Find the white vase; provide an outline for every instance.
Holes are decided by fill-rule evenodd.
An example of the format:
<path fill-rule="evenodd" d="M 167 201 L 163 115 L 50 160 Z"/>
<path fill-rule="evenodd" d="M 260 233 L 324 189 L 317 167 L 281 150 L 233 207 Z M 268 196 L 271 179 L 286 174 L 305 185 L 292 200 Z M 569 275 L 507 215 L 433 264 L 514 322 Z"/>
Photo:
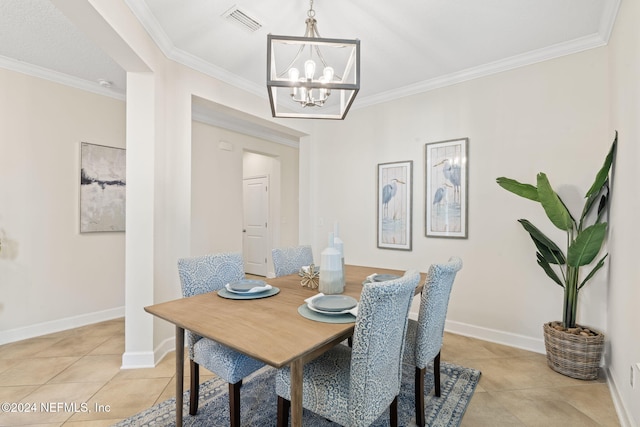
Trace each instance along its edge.
<path fill-rule="evenodd" d="M 340 253 L 341 261 L 343 276 L 343 287 L 344 287 L 345 274 L 344 263 L 345 265 L 344 258 L 344 245 L 343 241 L 339 236 L 339 226 L 337 221 L 334 225 L 334 237 L 333 244 L 334 248 L 338 250 Z"/>
<path fill-rule="evenodd" d="M 321 260 L 319 276 L 319 292 L 326 294 L 341 294 L 344 290 L 344 277 L 342 267 L 341 254 L 334 246 L 334 233 L 329 233 L 328 247 L 321 252 Z"/>

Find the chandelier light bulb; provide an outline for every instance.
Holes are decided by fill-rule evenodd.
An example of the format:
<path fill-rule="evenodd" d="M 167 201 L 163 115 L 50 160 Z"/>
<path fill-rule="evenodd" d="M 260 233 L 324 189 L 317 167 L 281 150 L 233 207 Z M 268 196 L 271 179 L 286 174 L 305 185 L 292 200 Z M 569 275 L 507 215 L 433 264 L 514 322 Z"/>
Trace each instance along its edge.
<path fill-rule="evenodd" d="M 327 89 L 325 88 L 320 88 L 319 91 L 319 99 L 322 103 L 323 102 L 327 99 Z M 327 83 L 327 81 L 325 75 L 323 75 L 318 79 L 321 84 L 323 84 Z"/>
<path fill-rule="evenodd" d="M 334 70 L 332 67 L 328 66 L 324 68 L 323 73 L 324 80 L 327 82 L 331 82 L 333 80 L 334 74 Z"/>
<path fill-rule="evenodd" d="M 299 71 L 297 68 L 293 67 L 294 68 L 290 68 L 288 72 L 288 76 L 290 81 L 298 81 L 299 77 Z"/>
<path fill-rule="evenodd" d="M 271 110 L 273 117 L 319 118 L 344 119 L 360 87 L 360 45 L 359 40 L 333 39 L 322 39 L 318 33 L 313 4 L 314 0 L 310 0 L 310 7 L 305 21 L 306 29 L 303 37 L 267 35 L 268 46 L 267 55 L 267 86 Z M 333 92 L 338 92 L 338 96 L 331 96 Z M 279 111 L 280 104 L 285 110 Z M 277 101 L 285 98 L 289 101 Z M 329 108 L 319 108 L 325 106 Z"/>
<path fill-rule="evenodd" d="M 315 72 L 316 66 L 315 62 L 313 60 L 309 59 L 310 60 L 305 61 L 304 65 L 305 69 L 305 76 L 307 80 L 312 80 L 314 76 Z"/>

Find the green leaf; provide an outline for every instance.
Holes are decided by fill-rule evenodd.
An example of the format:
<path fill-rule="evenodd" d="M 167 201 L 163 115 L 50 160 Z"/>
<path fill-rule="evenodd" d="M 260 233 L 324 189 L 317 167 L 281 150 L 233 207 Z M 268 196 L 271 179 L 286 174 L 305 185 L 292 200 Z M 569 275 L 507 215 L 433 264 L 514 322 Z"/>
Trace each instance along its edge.
<path fill-rule="evenodd" d="M 605 256 L 601 259 L 598 262 L 591 271 L 585 278 L 582 282 L 578 287 L 578 290 L 580 290 L 593 276 L 600 268 L 604 266 L 604 261 L 608 255 L 609 254 L 605 254 Z"/>
<path fill-rule="evenodd" d="M 567 262 L 564 254 L 558 246 L 542 232 L 526 219 L 517 220 L 530 235 L 540 253 L 548 263 L 563 265 Z"/>
<path fill-rule="evenodd" d="M 610 149 L 606 157 L 603 165 L 597 174 L 594 182 L 591 187 L 587 192 L 585 196 L 587 198 L 595 194 L 596 195 L 600 192 L 607 181 L 608 177 L 609 171 L 611 167 L 617 145 L 617 139 L 618 135 L 616 131 L 614 140 Z"/>
<path fill-rule="evenodd" d="M 600 222 L 602 216 L 608 204 L 609 189 L 608 188 L 608 178 L 601 189 L 598 193 L 594 193 L 588 196 L 582 211 L 580 219 L 579 230 L 583 229 L 582 228 L 583 222 L 594 206 L 596 201 L 598 201 L 597 212 L 597 216 L 595 222 Z"/>
<path fill-rule="evenodd" d="M 598 223 L 586 228 L 580 233 L 569 247 L 567 253 L 567 264 L 573 266 L 578 267 L 590 264 L 599 252 L 605 237 L 607 223 Z"/>
<path fill-rule="evenodd" d="M 561 280 L 544 257 L 538 252 L 537 255 L 538 264 L 552 280 L 560 286 L 564 288 L 564 285 Z"/>
<path fill-rule="evenodd" d="M 524 184 L 512 179 L 507 178 L 503 177 L 500 177 L 495 180 L 500 186 L 506 190 L 511 192 L 517 195 L 534 201 L 538 201 L 538 192 L 536 187 L 532 185 L 528 184 Z"/>
<path fill-rule="evenodd" d="M 551 186 L 545 174 L 543 173 L 538 173 L 537 178 L 538 198 L 551 222 L 558 228 L 565 231 L 571 231 L 574 227 L 574 221 L 566 207 Z"/>
<path fill-rule="evenodd" d="M 573 225 L 575 225 L 576 222 L 571 213 L 568 209 L 566 205 L 565 205 L 563 200 L 558 196 L 558 200 L 561 202 L 564 207 L 565 210 L 569 216 Z"/>
<path fill-rule="evenodd" d="M 603 217 L 606 212 L 607 214 L 606 208 L 608 207 L 609 193 L 609 189 L 607 185 L 606 189 L 606 193 L 602 195 L 600 201 L 597 212 L 597 217 L 595 221 L 595 223 L 597 223 L 601 222 L 602 218 Z"/>

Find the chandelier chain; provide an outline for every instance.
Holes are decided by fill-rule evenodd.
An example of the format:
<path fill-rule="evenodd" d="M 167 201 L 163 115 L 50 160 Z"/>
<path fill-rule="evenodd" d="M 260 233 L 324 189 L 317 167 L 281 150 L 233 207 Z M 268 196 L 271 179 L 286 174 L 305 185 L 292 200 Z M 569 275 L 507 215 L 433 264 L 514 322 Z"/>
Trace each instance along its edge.
<path fill-rule="evenodd" d="M 313 8 L 313 0 L 310 0 L 310 8 L 308 12 L 307 13 L 308 17 L 311 18 L 315 17 L 315 12 Z"/>

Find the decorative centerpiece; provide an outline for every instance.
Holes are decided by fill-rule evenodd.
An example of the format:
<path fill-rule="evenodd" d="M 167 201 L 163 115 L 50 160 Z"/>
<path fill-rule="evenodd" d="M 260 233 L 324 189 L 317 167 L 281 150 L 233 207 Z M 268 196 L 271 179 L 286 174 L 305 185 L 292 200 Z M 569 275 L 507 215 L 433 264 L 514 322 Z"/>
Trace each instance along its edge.
<path fill-rule="evenodd" d="M 302 274 L 301 284 L 303 287 L 307 287 L 311 289 L 317 289 L 319 285 L 319 270 L 318 272 L 313 263 L 308 268 L 308 270 L 302 267 Z"/>
<path fill-rule="evenodd" d="M 327 295 L 332 294 L 341 294 L 344 290 L 344 278 L 342 266 L 342 258 L 340 252 L 333 247 L 334 243 L 334 233 L 329 233 L 328 246 L 321 254 L 321 260 L 319 284 L 319 291 Z"/>

